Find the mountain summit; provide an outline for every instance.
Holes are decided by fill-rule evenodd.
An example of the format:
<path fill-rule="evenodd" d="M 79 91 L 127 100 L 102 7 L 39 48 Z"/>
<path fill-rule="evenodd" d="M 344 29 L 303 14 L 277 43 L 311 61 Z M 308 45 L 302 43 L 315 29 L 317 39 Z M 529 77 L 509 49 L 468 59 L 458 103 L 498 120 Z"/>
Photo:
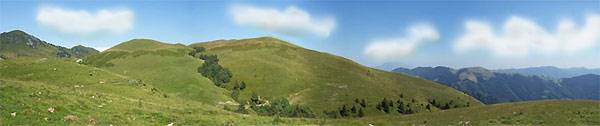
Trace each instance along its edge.
<path fill-rule="evenodd" d="M 15 30 L 8 32 L 4 32 L 0 34 L 0 57 L 4 58 L 27 57 L 44 57 L 75 58 L 79 58 L 87 56 L 93 54 L 99 53 L 99 51 L 92 48 L 79 45 L 72 48 L 71 49 L 60 46 L 54 45 L 47 42 L 43 41 L 36 37 L 28 34 L 20 30 Z"/>

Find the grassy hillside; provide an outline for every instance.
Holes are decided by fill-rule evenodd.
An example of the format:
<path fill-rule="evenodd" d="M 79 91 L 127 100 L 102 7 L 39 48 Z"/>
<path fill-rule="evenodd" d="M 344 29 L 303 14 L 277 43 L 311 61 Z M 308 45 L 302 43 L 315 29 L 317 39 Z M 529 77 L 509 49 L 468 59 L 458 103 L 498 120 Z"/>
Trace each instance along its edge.
<path fill-rule="evenodd" d="M 0 125 L 91 125 L 95 124 L 100 125 L 166 125 L 170 123 L 177 125 L 365 125 L 369 124 L 380 125 L 496 125 L 504 124 L 565 125 L 600 125 L 600 101 L 572 101 L 566 100 L 507 103 L 437 111 L 406 115 L 383 115 L 359 118 L 332 119 L 282 118 L 233 113 L 214 106 L 186 98 L 174 97 L 174 93 L 158 90 L 153 90 L 154 86 L 141 82 L 137 79 L 121 75 L 101 69 L 78 64 L 64 59 L 40 58 L 15 58 L 0 61 Z M 70 115 L 78 118 L 64 118 Z M 50 113 L 49 108 L 55 109 Z M 15 116 L 10 115 L 15 112 Z"/>
<path fill-rule="evenodd" d="M 321 52 L 306 49 L 275 38 L 267 37 L 260 38 L 235 40 L 223 40 L 193 44 L 189 47 L 204 47 L 207 51 L 196 54 L 196 56 L 203 54 L 208 55 L 214 54 L 218 56 L 220 64 L 230 69 L 233 74 L 232 82 L 239 82 L 244 81 L 248 87 L 240 93 L 239 99 L 248 101 L 253 92 L 268 99 L 286 98 L 293 104 L 308 106 L 318 115 L 324 115 L 323 111 L 335 111 L 345 105 L 349 108 L 355 106 L 364 109 L 367 116 L 382 115 L 386 113 L 375 108 L 385 98 L 394 102 L 399 101 L 412 104 L 415 112 L 425 112 L 425 106 L 429 104 L 428 100 L 434 99 L 439 103 L 452 103 L 457 106 L 478 106 L 483 105 L 479 101 L 454 89 L 426 80 L 402 74 L 378 70 L 363 66 L 345 58 Z M 367 107 L 362 107 L 357 103 L 355 103 L 355 99 L 366 99 Z M 398 114 L 394 108 L 390 114 Z M 229 83 L 227 88 L 231 89 L 233 84 Z M 433 107 L 432 111 L 437 111 L 437 108 Z"/>
<path fill-rule="evenodd" d="M 150 50 L 157 50 L 173 48 L 186 48 L 186 46 L 182 44 L 172 44 L 164 43 L 149 39 L 132 39 L 134 40 L 127 41 L 117 45 L 109 49 L 106 50 L 109 51 L 131 51 Z"/>
<path fill-rule="evenodd" d="M 146 84 L 154 86 L 163 91 L 172 93 L 176 96 L 210 104 L 215 105 L 221 102 L 232 101 L 227 90 L 217 87 L 208 79 L 197 73 L 196 68 L 202 65 L 203 61 L 187 55 L 192 49 L 186 46 L 179 44 L 170 44 L 158 42 L 153 40 L 141 39 L 135 39 L 118 45 L 98 54 L 84 58 L 84 64 L 86 64 L 104 69 L 123 75 L 139 79 Z"/>
<path fill-rule="evenodd" d="M 550 100 L 548 101 L 537 101 L 510 103 L 505 103 L 490 105 L 465 108 L 454 109 L 436 112 L 409 115 L 405 116 L 392 116 L 372 117 L 362 118 L 358 120 L 354 120 L 347 122 L 337 122 L 340 123 L 354 125 L 358 124 L 391 125 L 596 125 L 600 124 L 600 101 L 586 101 L 564 100 Z"/>
<path fill-rule="evenodd" d="M 100 52 L 92 48 L 86 47 L 80 45 L 76 46 L 71 49 L 60 46 L 54 45 L 41 40 L 20 30 L 15 30 L 8 32 L 4 32 L 0 34 L 0 52 L 0 57 L 4 58 L 27 57 L 46 57 L 75 58 L 79 58 Z"/>
<path fill-rule="evenodd" d="M 93 124 L 92 119 L 99 125 L 165 125 L 172 123 L 179 125 L 195 125 L 199 124 L 208 125 L 254 124 L 272 124 L 273 117 L 260 117 L 244 115 L 233 113 L 211 105 L 183 98 L 173 97 L 174 94 L 160 90 L 152 90 L 156 87 L 149 85 L 143 86 L 139 80 L 117 74 L 100 69 L 78 64 L 61 59 L 31 58 L 17 58 L 0 61 L 0 118 L 0 124 L 5 125 L 63 125 L 67 124 L 78 125 L 84 125 Z M 76 116 L 77 120 L 64 119 L 69 115 Z M 310 123 L 310 121 L 296 122 L 302 124 Z M 49 108 L 55 109 L 50 113 Z M 15 116 L 10 115 L 15 112 Z"/>

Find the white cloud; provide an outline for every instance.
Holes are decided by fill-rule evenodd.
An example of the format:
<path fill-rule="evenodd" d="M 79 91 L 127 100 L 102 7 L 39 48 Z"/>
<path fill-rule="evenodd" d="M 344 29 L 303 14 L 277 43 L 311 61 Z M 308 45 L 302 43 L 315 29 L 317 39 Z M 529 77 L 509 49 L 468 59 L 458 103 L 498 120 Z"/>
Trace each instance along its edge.
<path fill-rule="evenodd" d="M 406 36 L 397 38 L 385 39 L 378 39 L 371 42 L 365 49 L 364 53 L 368 55 L 377 59 L 390 60 L 410 56 L 414 52 L 420 43 L 430 41 L 435 41 L 440 38 L 439 34 L 436 29 L 432 26 L 427 24 L 417 24 L 412 26 L 407 30 L 410 33 Z"/>
<path fill-rule="evenodd" d="M 91 13 L 85 10 L 74 10 L 64 9 L 59 7 L 53 6 L 41 6 L 37 14 L 37 22 L 41 25 L 65 34 L 69 34 L 83 36 L 88 36 L 96 34 L 119 34 L 127 31 L 132 29 L 134 25 L 134 15 L 132 11 L 128 10 L 105 10 L 107 9 L 100 10 L 94 13 Z"/>
<path fill-rule="evenodd" d="M 515 16 L 511 17 L 504 25 L 501 33 L 496 33 L 492 26 L 480 21 L 468 21 L 465 23 L 466 33 L 458 39 L 454 46 L 455 51 L 460 52 L 465 52 L 472 49 L 481 48 L 491 51 L 495 55 L 501 56 L 524 57 L 529 55 L 530 53 L 535 52 L 546 54 L 561 52 L 570 54 L 579 51 L 587 49 L 592 47 L 599 42 L 600 30 L 600 16 L 596 15 L 588 15 L 583 26 L 577 29 L 571 20 L 564 20 L 559 23 L 556 30 L 553 34 L 547 31 L 534 22 L 524 18 Z"/>
<path fill-rule="evenodd" d="M 336 26 L 336 23 L 334 19 L 330 17 L 326 17 L 318 18 L 312 17 L 309 13 L 294 6 L 288 6 L 285 10 L 281 11 L 276 9 L 268 8 L 262 8 L 246 5 L 234 5 L 229 9 L 236 23 L 244 25 L 251 25 L 263 30 L 266 30 L 288 35 L 302 35 L 307 33 L 311 33 L 320 36 L 324 37 L 328 37 Z"/>

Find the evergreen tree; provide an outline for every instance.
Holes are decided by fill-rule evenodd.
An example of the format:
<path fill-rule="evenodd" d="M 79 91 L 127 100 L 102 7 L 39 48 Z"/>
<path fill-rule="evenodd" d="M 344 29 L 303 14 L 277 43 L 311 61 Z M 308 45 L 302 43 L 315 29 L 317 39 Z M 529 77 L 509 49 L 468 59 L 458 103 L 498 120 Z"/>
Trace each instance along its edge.
<path fill-rule="evenodd" d="M 343 106 L 339 111 L 340 115 L 343 117 L 345 117 L 349 115 L 348 110 L 344 104 Z"/>
<path fill-rule="evenodd" d="M 356 113 L 357 111 L 356 112 L 356 107 L 354 105 L 351 109 L 352 113 Z"/>
<path fill-rule="evenodd" d="M 366 107 L 366 103 L 364 99 L 363 98 L 360 104 L 362 107 Z"/>
<path fill-rule="evenodd" d="M 357 97 L 354 101 L 356 102 L 354 103 L 359 103 L 359 101 Z"/>
<path fill-rule="evenodd" d="M 441 109 L 449 109 L 450 107 L 448 103 L 446 103 L 444 107 Z"/>
<path fill-rule="evenodd" d="M 244 81 L 241 82 L 240 90 L 244 90 L 246 87 L 246 85 Z"/>
<path fill-rule="evenodd" d="M 427 104 L 426 107 L 427 110 L 431 110 L 430 105 L 431 104 Z"/>
<path fill-rule="evenodd" d="M 237 81 L 235 81 L 233 86 L 233 90 L 235 90 L 239 89 L 239 85 Z"/>
<path fill-rule="evenodd" d="M 398 110 L 396 110 L 400 113 L 405 114 L 405 109 L 403 104 L 402 102 L 399 106 L 398 104 Z"/>
<path fill-rule="evenodd" d="M 364 117 L 364 113 L 362 109 L 363 108 L 359 109 L 358 116 L 360 117 Z"/>

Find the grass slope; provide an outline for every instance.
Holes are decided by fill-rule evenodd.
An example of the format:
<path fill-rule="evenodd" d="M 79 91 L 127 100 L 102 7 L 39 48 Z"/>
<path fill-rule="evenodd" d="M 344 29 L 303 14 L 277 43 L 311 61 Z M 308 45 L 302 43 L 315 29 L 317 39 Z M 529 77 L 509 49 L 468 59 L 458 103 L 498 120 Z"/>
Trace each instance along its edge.
<path fill-rule="evenodd" d="M 252 117 L 223 110 L 212 105 L 182 98 L 174 97 L 170 93 L 161 91 L 153 91 L 151 86 L 142 86 L 138 80 L 96 68 L 90 67 L 61 59 L 16 58 L 0 61 L 0 71 L 1 75 L 0 82 L 0 124 L 5 125 L 85 125 L 92 124 L 89 120 L 94 119 L 98 125 L 165 125 L 171 123 L 178 125 L 227 125 L 240 123 L 249 124 L 271 124 L 273 117 Z M 77 116 L 78 120 L 64 120 L 67 115 Z M 47 108 L 54 108 L 54 113 L 49 112 Z M 165 93 L 169 95 L 168 99 L 164 97 Z M 14 111 L 17 116 L 10 116 Z M 92 77 L 88 73 L 93 73 Z"/>
<path fill-rule="evenodd" d="M 119 44 L 109 49 L 106 50 L 109 51 L 130 51 L 149 50 L 157 50 L 173 48 L 185 48 L 186 46 L 182 44 L 172 44 L 164 43 L 157 41 L 149 39 L 132 39 L 134 40 L 127 41 Z"/>
<path fill-rule="evenodd" d="M 369 124 L 380 125 L 463 125 L 467 122 L 471 125 L 499 125 L 503 124 L 542 125 L 600 125 L 600 101 L 576 101 L 562 100 L 507 103 L 446 110 L 406 115 L 384 115 L 360 118 L 342 119 L 315 119 L 293 118 L 280 118 L 241 114 L 229 112 L 215 106 L 184 98 L 172 97 L 172 93 L 153 90 L 151 85 L 144 86 L 136 79 L 114 73 L 101 69 L 78 64 L 64 59 L 30 58 L 16 58 L 0 61 L 0 125 L 93 125 L 90 120 L 95 120 L 98 125 L 165 125 L 171 123 L 178 125 L 365 125 Z M 67 115 L 77 116 L 78 120 L 64 120 Z M 54 108 L 54 113 L 49 112 L 47 108 Z M 163 97 L 164 93 L 169 94 L 168 98 Z M 17 116 L 10 116 L 14 111 Z"/>
<path fill-rule="evenodd" d="M 340 122 L 331 122 L 337 125 L 364 125 L 368 124 L 381 125 L 600 125 L 600 101 L 566 100 L 548 100 L 546 101 L 536 101 L 509 103 L 502 103 L 498 104 L 446 110 L 435 112 L 424 113 L 402 116 L 391 116 L 369 117 L 348 121 L 335 120 Z"/>
<path fill-rule="evenodd" d="M 477 100 L 454 89 L 426 80 L 402 74 L 378 70 L 363 66 L 345 58 L 321 52 L 306 49 L 275 38 L 267 37 L 260 38 L 235 40 L 223 40 L 193 44 L 189 47 L 205 47 L 207 51 L 201 53 L 218 55 L 220 64 L 232 71 L 233 75 L 232 81 L 243 81 L 247 83 L 247 89 L 241 92 L 240 99 L 248 99 L 253 92 L 271 99 L 280 98 L 288 98 L 292 104 L 298 104 L 308 106 L 318 115 L 322 115 L 325 110 L 336 110 L 343 105 L 350 106 L 360 106 L 353 102 L 355 98 L 364 99 L 368 102 L 365 111 L 367 116 L 385 114 L 374 106 L 384 98 L 391 99 L 395 102 L 398 98 L 407 103 L 413 98 L 417 101 L 411 104 L 420 107 L 417 112 L 427 111 L 420 104 L 427 105 L 429 99 L 435 99 L 439 102 L 448 102 L 452 99 L 455 104 L 477 106 L 484 105 Z M 402 93 L 405 98 L 399 98 Z M 227 85 L 231 87 L 231 82 Z"/>
<path fill-rule="evenodd" d="M 179 44 L 170 44 L 158 42 L 153 40 L 141 39 L 136 39 L 118 45 L 101 53 L 84 58 L 85 64 L 98 67 L 123 75 L 143 80 L 141 82 L 154 86 L 163 91 L 175 94 L 177 96 L 214 105 L 218 104 L 218 102 L 232 101 L 227 91 L 214 85 L 210 80 L 197 73 L 196 68 L 202 65 L 203 61 L 187 55 L 192 49 L 186 46 Z"/>

